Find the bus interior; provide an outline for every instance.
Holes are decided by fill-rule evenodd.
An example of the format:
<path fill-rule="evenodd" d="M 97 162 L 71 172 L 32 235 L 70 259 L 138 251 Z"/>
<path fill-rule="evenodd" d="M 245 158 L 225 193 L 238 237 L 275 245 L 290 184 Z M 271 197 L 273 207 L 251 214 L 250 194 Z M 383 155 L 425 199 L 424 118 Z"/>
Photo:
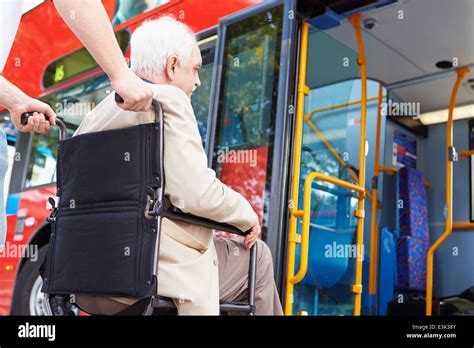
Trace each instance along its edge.
<path fill-rule="evenodd" d="M 474 286 L 474 2 L 467 0 L 374 0 L 358 1 L 281 0 L 265 1 L 222 19 L 216 28 L 198 33 L 203 60 L 202 87 L 193 94 L 192 103 L 210 165 L 222 181 L 245 196 L 259 215 L 265 240 L 273 252 L 276 281 L 286 315 L 431 315 L 460 314 L 453 299 Z M 25 196 L 33 201 L 33 190 L 55 182 L 55 171 L 57 130 L 45 135 L 15 135 L 12 129 L 10 143 L 13 157 L 15 146 L 31 149 L 19 165 L 25 168 L 14 170 L 7 211 L 13 217 Z M 84 115 L 112 91 L 106 75 L 97 74 L 41 96 L 44 101 L 62 108 L 58 115 L 69 125 L 71 136 Z M 232 151 L 255 151 L 256 165 L 234 163 Z M 468 307 L 462 314 L 474 314 L 474 307 Z"/>

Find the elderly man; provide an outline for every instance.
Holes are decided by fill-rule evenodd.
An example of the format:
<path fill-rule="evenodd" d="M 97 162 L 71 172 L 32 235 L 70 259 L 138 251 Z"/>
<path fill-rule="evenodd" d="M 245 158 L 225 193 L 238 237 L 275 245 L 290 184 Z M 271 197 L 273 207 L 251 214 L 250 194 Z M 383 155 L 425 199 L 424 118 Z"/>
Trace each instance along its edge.
<path fill-rule="evenodd" d="M 187 26 L 170 17 L 163 18 L 145 23 L 133 33 L 131 41 L 131 68 L 140 77 L 149 82 L 155 98 L 161 103 L 164 113 L 165 150 L 164 165 L 166 179 L 165 193 L 174 205 L 189 213 L 233 225 L 244 231 L 253 229 L 245 239 L 234 239 L 214 238 L 211 229 L 163 219 L 158 270 L 158 294 L 173 299 L 180 314 L 219 314 L 219 299 L 230 301 L 242 300 L 247 293 L 249 248 L 257 242 L 256 314 L 281 315 L 282 309 L 273 279 L 273 266 L 270 252 L 265 243 L 258 239 L 260 228 L 257 215 L 245 198 L 222 183 L 216 176 L 215 172 L 207 167 L 207 159 L 202 144 L 195 116 L 190 101 L 193 91 L 200 86 L 199 72 L 202 62 L 199 48 L 192 33 Z M 131 113 L 118 107 L 111 94 L 84 118 L 76 134 L 126 127 L 153 122 L 154 116 L 152 112 Z M 108 310 L 119 310 L 136 301 L 125 298 L 114 298 L 113 304 Z M 75 301 L 86 310 L 94 307 L 94 299 L 82 296 Z"/>

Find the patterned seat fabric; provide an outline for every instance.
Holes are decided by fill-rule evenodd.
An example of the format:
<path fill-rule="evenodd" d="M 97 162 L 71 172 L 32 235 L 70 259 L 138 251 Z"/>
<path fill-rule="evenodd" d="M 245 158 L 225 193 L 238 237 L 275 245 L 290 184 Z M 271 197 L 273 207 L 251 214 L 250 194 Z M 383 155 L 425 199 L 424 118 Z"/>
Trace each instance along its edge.
<path fill-rule="evenodd" d="M 426 282 L 426 256 L 429 246 L 429 242 L 420 240 L 413 237 L 404 236 L 399 238 L 396 243 L 397 263 L 397 273 L 396 284 L 398 289 L 424 290 Z"/>
<path fill-rule="evenodd" d="M 399 199 L 403 202 L 403 206 L 399 209 L 400 217 L 400 236 L 410 236 L 425 241 L 429 241 L 426 192 L 424 185 L 424 178 L 422 173 L 415 169 L 403 167 L 399 172 Z"/>
<path fill-rule="evenodd" d="M 403 167 L 399 171 L 399 198 L 403 204 L 399 210 L 399 218 L 400 236 L 396 242 L 397 267 L 396 288 L 400 290 L 424 290 L 426 277 L 426 257 L 429 246 L 429 236 L 427 212 L 427 201 L 423 174 L 415 169 Z"/>

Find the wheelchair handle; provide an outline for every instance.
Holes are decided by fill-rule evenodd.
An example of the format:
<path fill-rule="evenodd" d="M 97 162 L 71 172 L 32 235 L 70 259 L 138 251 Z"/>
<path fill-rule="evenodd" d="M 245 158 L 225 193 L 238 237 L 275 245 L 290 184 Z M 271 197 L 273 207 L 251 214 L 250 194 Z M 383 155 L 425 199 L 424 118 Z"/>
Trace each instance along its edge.
<path fill-rule="evenodd" d="M 56 120 L 56 124 L 59 128 L 60 129 L 59 140 L 63 140 L 67 138 L 67 128 L 63 121 L 57 118 Z M 26 112 L 21 115 L 21 124 L 24 125 L 28 124 L 28 122 L 29 118 L 33 116 L 34 112 Z M 49 121 L 49 116 L 45 115 L 44 114 L 45 120 Z"/>
<path fill-rule="evenodd" d="M 124 100 L 116 91 L 115 94 L 115 102 L 119 103 L 123 103 L 124 101 Z"/>

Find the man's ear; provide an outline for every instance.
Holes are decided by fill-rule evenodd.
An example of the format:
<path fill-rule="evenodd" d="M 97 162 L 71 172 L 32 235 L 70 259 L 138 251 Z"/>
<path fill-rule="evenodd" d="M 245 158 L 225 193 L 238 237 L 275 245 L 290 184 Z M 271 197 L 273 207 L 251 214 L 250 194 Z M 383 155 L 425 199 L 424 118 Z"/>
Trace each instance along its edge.
<path fill-rule="evenodd" d="M 174 80 L 175 76 L 175 69 L 178 63 L 177 56 L 173 55 L 167 59 L 166 68 L 166 74 L 169 80 Z"/>

